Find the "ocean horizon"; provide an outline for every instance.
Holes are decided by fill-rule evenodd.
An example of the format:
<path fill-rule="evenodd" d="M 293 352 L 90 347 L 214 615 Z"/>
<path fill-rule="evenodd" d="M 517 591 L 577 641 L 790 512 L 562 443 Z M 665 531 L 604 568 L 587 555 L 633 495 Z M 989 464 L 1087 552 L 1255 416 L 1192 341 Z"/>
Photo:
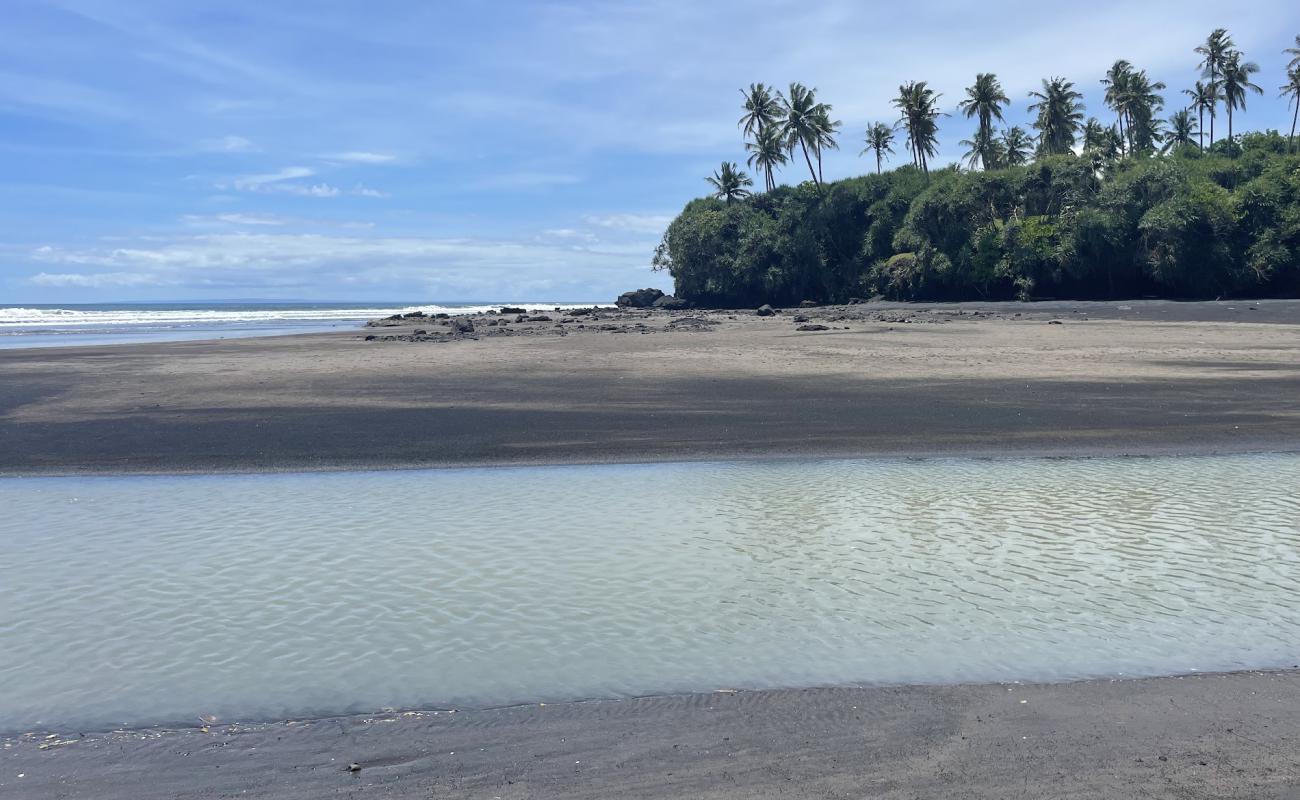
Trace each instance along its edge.
<path fill-rule="evenodd" d="M 296 301 L 229 301 L 189 302 L 127 302 L 84 304 L 16 304 L 0 306 L 0 349 L 238 338 L 320 332 L 360 327 L 368 320 L 393 314 L 420 311 L 427 313 L 474 314 L 509 305 L 533 310 L 590 306 L 593 302 L 541 300 L 536 301 L 332 302 Z"/>

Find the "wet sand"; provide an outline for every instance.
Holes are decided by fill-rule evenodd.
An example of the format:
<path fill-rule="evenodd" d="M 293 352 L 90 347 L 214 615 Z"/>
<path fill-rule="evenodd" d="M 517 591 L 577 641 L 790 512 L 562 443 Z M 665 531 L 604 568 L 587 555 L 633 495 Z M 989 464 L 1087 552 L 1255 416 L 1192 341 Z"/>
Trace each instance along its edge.
<path fill-rule="evenodd" d="M 1237 798 L 1288 800 L 1300 797 L 1300 673 L 1252 673 L 1040 686 L 1004 685 L 717 693 L 450 713 L 389 714 L 298 722 L 82 735 L 72 732 L 5 739 L 0 754 L 0 796 L 14 800 L 188 798 L 566 798 L 945 798 Z"/>
<path fill-rule="evenodd" d="M 504 334 L 480 321 L 473 337 L 444 341 L 382 340 L 436 328 L 432 320 L 352 332 L 226 341 L 0 351 L 0 474 L 289 470 L 793 457 L 1217 453 L 1300 448 L 1300 301 L 1173 303 L 1133 301 L 1122 303 L 972 304 L 941 306 L 861 306 L 785 312 L 765 319 L 748 312 L 662 312 L 515 324 Z M 800 333 L 798 313 L 829 330 Z"/>

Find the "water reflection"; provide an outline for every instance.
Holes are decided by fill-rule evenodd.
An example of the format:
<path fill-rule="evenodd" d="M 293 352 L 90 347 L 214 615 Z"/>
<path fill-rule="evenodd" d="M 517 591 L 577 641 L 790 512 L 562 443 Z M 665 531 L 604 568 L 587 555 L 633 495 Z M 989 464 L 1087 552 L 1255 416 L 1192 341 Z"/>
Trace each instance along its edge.
<path fill-rule="evenodd" d="M 0 729 L 192 720 L 199 714 L 251 718 L 431 704 L 476 705 L 738 686 L 1058 679 L 1291 665 L 1300 641 L 1300 456 L 1270 455 L 1182 459 L 708 464 L 265 476 L 0 480 Z"/>

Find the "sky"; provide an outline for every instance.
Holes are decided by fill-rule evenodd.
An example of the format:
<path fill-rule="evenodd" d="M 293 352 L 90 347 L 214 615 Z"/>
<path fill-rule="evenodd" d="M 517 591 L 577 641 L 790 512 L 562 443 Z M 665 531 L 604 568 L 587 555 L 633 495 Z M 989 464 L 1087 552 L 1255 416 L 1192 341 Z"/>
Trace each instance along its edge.
<path fill-rule="evenodd" d="M 458 1 L 452 0 L 0 0 L 0 304 L 241 299 L 328 301 L 607 301 L 626 289 L 672 284 L 649 263 L 664 228 L 724 159 L 744 162 L 739 89 L 755 81 L 812 85 L 843 123 L 842 144 L 825 162 L 828 180 L 874 168 L 859 152 L 867 123 L 897 119 L 890 101 L 904 80 L 929 80 L 951 117 L 941 121 L 941 164 L 958 160 L 975 125 L 954 108 L 977 71 L 996 72 L 1013 102 L 1008 123 L 1027 123 L 1026 94 L 1047 76 L 1065 76 L 1084 90 L 1089 113 L 1109 123 L 1097 83 L 1113 60 L 1124 57 L 1168 85 L 1169 111 L 1184 105 L 1180 91 L 1198 78 L 1194 48 L 1213 27 L 1225 26 L 1262 72 L 1237 129 L 1290 128 L 1290 114 L 1279 94 L 1286 48 L 1300 31 L 1300 8 L 1293 0 L 1051 3 L 1004 0 L 888 4 L 843 0 Z M 795 183 L 805 176 L 792 165 L 778 179 Z"/>

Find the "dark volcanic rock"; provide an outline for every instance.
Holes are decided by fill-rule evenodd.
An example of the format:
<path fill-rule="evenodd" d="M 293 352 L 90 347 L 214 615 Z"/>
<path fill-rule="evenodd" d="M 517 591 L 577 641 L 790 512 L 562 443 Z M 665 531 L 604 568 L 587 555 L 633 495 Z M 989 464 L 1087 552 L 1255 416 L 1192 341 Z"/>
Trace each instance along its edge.
<path fill-rule="evenodd" d="M 416 311 L 408 313 L 402 315 L 402 317 L 407 319 L 416 318 L 422 318 L 426 316 L 425 312 L 421 311 Z"/>
<path fill-rule="evenodd" d="M 757 316 L 766 317 L 775 315 L 777 312 L 773 307 L 768 304 L 765 304 L 758 308 L 755 313 Z"/>
<path fill-rule="evenodd" d="M 618 297 L 616 304 L 620 307 L 645 308 L 651 307 L 655 301 L 665 295 L 660 289 L 646 288 L 624 293 Z"/>
<path fill-rule="evenodd" d="M 416 329 L 412 334 L 418 336 L 423 335 L 427 335 L 428 331 L 424 329 Z"/>
<path fill-rule="evenodd" d="M 525 314 L 527 313 L 526 309 L 519 307 L 515 307 L 505 306 L 500 309 L 500 314 Z"/>
<path fill-rule="evenodd" d="M 809 317 L 801 314 L 794 317 L 793 320 L 794 323 L 805 323 L 809 322 Z"/>
<path fill-rule="evenodd" d="M 475 329 L 473 321 L 467 318 L 459 318 L 452 321 L 452 326 L 455 331 L 459 333 L 473 333 Z"/>
<path fill-rule="evenodd" d="M 653 302 L 652 307 L 670 310 L 684 310 L 691 306 L 690 302 L 671 295 L 664 295 Z"/>
<path fill-rule="evenodd" d="M 799 305 L 800 308 L 813 308 L 819 305 L 816 301 L 810 300 L 802 300 Z"/>
<path fill-rule="evenodd" d="M 807 324 L 801 325 L 795 330 L 803 332 L 824 331 L 831 329 L 828 326 L 819 324 Z"/>
<path fill-rule="evenodd" d="M 527 322 L 548 322 L 552 321 L 552 317 L 545 315 L 539 315 L 535 316 L 531 316 L 526 319 Z"/>

